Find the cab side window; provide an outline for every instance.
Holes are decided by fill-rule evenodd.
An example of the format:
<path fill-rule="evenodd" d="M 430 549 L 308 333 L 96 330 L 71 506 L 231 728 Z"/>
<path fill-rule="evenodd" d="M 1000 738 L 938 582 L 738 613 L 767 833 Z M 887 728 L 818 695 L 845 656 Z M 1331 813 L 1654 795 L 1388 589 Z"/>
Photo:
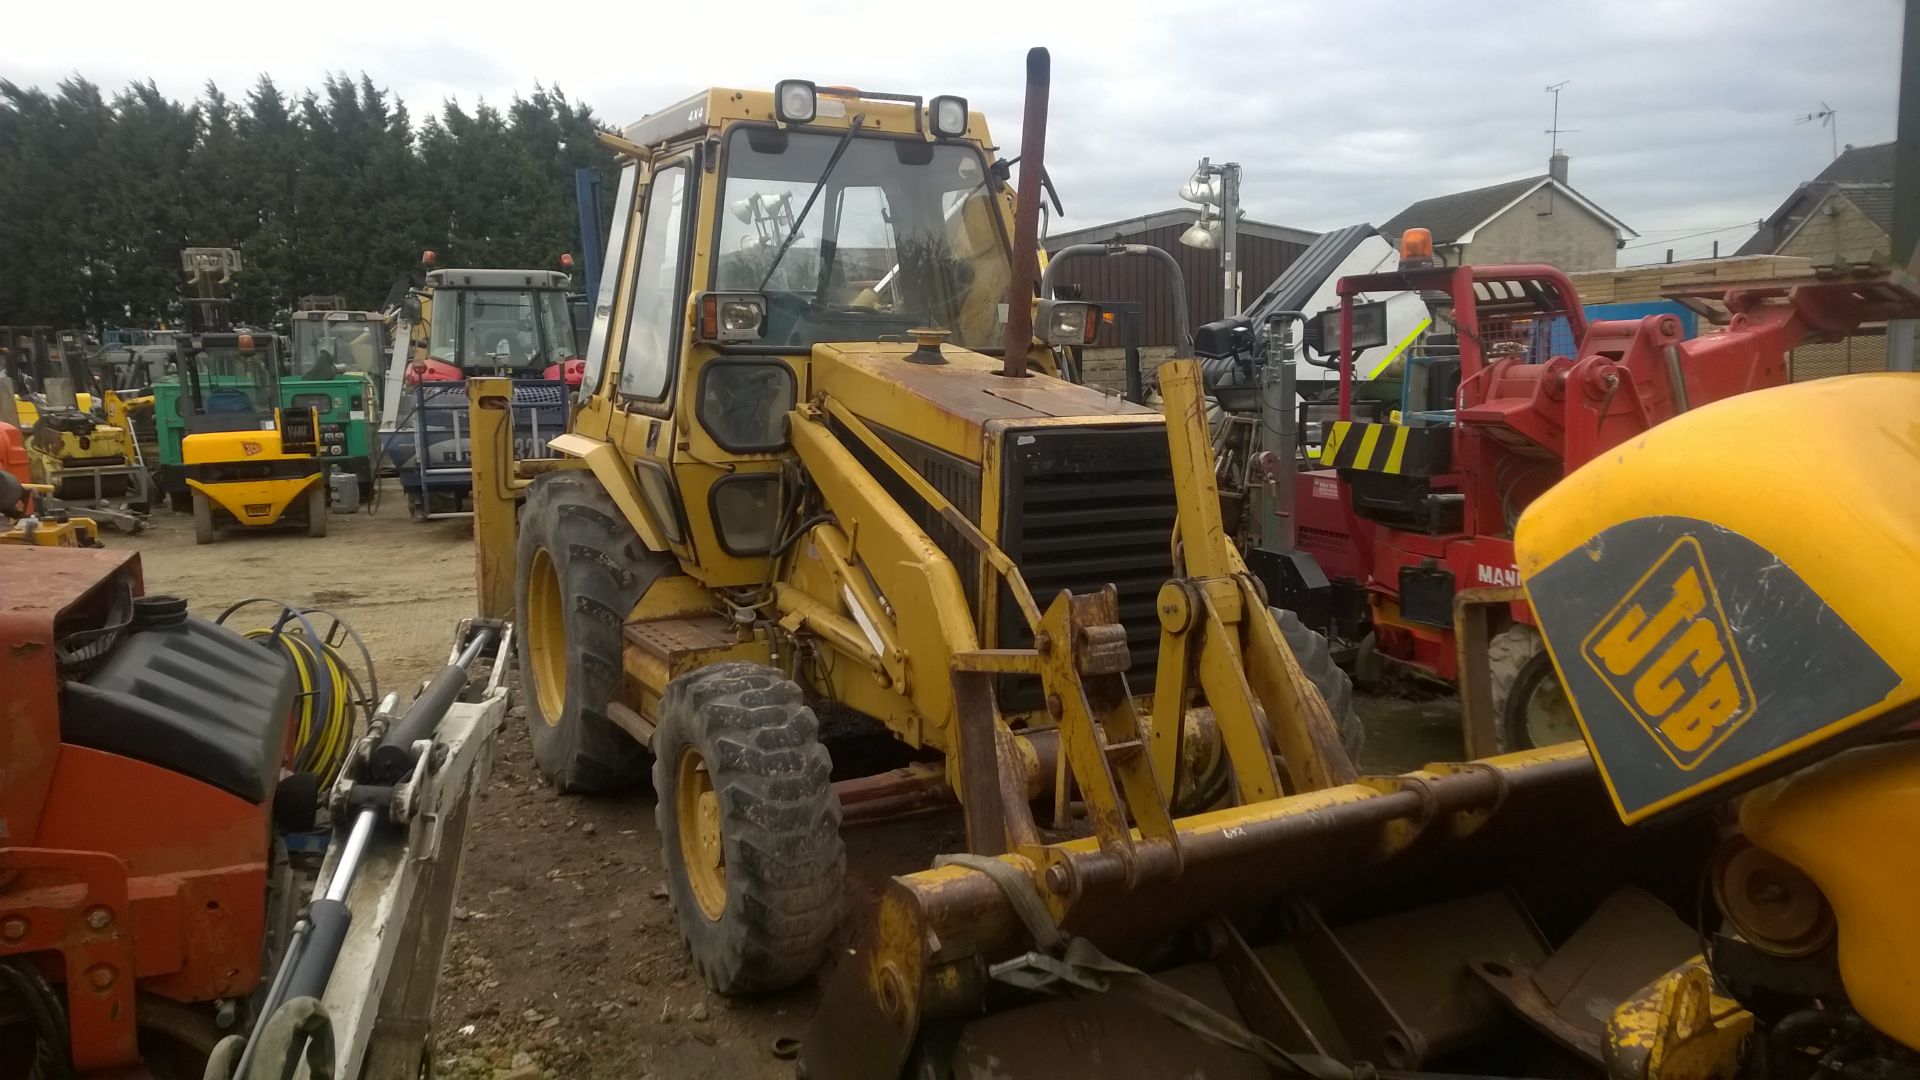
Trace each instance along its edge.
<path fill-rule="evenodd" d="M 632 285 L 628 324 L 618 388 L 625 395 L 653 402 L 665 399 L 680 338 L 680 290 L 683 269 L 688 171 L 683 162 L 657 172 L 647 194 L 646 210 Z"/>
<path fill-rule="evenodd" d="M 613 220 L 600 281 L 597 290 L 581 386 L 583 392 L 590 393 L 597 390 L 606 367 L 611 341 L 613 300 L 630 230 L 630 217 L 639 170 L 638 164 L 629 163 L 622 169 L 614 205 Z"/>

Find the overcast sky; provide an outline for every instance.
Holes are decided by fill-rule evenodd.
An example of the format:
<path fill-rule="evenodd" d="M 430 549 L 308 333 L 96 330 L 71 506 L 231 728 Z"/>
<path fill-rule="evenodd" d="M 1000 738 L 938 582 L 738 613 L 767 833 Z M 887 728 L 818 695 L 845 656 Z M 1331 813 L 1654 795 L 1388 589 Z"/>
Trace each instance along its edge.
<path fill-rule="evenodd" d="M 13 3 L 0 45 L 0 78 L 49 88 L 76 72 L 111 90 L 150 76 L 169 96 L 192 98 L 209 78 L 236 98 L 264 71 L 288 91 L 318 85 L 327 72 L 365 73 L 421 115 L 448 99 L 502 103 L 537 83 L 557 86 L 620 125 L 709 84 L 765 88 L 784 76 L 916 94 L 961 93 L 985 112 L 1008 157 L 1017 151 L 1025 47 L 1049 45 L 1054 69 L 1048 160 L 1074 227 L 1166 209 L 1200 155 L 1244 164 L 1243 204 L 1251 217 L 1315 230 L 1387 218 L 1418 198 L 1544 172 L 1552 101 L 1542 88 L 1565 80 L 1560 121 L 1574 186 L 1642 234 L 1621 264 L 1706 254 L 1716 238 L 1728 252 L 1793 188 L 1831 160 L 1829 132 L 1795 117 L 1832 105 L 1842 144 L 1887 142 L 1895 132 L 1900 0 L 1678 0 L 1448 3 L 1408 0 L 1162 4 L 1123 0 L 1001 4 L 899 0 L 882 2 L 578 3 L 193 4 L 96 3 Z"/>

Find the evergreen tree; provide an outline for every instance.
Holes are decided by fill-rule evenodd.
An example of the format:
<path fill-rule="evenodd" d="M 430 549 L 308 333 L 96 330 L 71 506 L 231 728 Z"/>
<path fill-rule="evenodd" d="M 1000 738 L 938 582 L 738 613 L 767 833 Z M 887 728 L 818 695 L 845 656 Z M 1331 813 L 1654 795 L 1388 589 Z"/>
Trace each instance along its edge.
<path fill-rule="evenodd" d="M 555 267 L 561 254 L 579 247 L 574 170 L 593 167 L 612 180 L 613 155 L 598 143 L 594 114 L 553 87 L 538 86 L 502 111 L 481 101 L 470 112 L 451 100 L 416 129 L 406 108 L 368 78 L 329 74 L 319 89 L 290 97 L 265 75 L 237 102 L 209 83 L 194 103 L 171 102 L 150 81 L 131 84 L 109 101 L 94 84 L 75 77 L 51 93 L 0 81 L 0 252 L 0 322 L 79 326 L 175 324 L 182 314 L 179 249 L 189 246 L 232 246 L 242 250 L 243 273 L 227 286 L 237 318 L 260 326 L 281 320 L 303 294 L 342 294 L 355 306 L 376 308 L 427 247 L 439 251 L 442 266 Z"/>

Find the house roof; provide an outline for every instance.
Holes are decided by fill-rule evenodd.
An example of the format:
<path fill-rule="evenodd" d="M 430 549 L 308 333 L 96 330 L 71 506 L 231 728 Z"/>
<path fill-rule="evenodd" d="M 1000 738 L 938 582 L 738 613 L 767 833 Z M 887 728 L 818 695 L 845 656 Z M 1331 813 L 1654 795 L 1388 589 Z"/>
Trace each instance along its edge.
<path fill-rule="evenodd" d="M 1442 245 L 1470 243 L 1475 231 L 1542 187 L 1550 185 L 1627 237 L 1638 236 L 1636 232 L 1567 185 L 1555 180 L 1549 175 L 1538 175 L 1418 201 L 1392 217 L 1380 227 L 1380 233 L 1394 244 L 1407 228 L 1422 227 L 1430 230 L 1434 244 Z"/>
<path fill-rule="evenodd" d="M 1072 244 L 1101 242 L 1135 235 L 1160 228 L 1189 225 L 1198 218 L 1198 209 L 1181 207 L 1102 224 L 1051 234 L 1044 238 L 1043 245 L 1049 250 L 1056 250 Z M 1318 237 L 1319 233 L 1254 220 L 1243 216 L 1239 224 L 1239 233 L 1295 244 L 1309 245 Z"/>
<path fill-rule="evenodd" d="M 1429 230 L 1436 245 L 1456 243 L 1459 237 L 1474 230 L 1513 202 L 1529 193 L 1549 177 L 1540 175 L 1417 201 L 1385 222 L 1380 228 L 1381 234 L 1393 242 L 1409 227 L 1422 227 Z"/>
<path fill-rule="evenodd" d="M 1860 147 L 1850 146 L 1815 177 L 1815 183 L 1827 182 L 1848 184 L 1855 183 L 1891 183 L 1894 175 L 1894 142 Z"/>
<path fill-rule="evenodd" d="M 1866 203 L 1852 192 L 1848 196 L 1860 209 L 1891 233 L 1891 186 L 1894 170 L 1894 144 L 1889 142 L 1865 147 L 1849 147 L 1829 164 L 1814 180 L 1801 183 L 1760 225 L 1756 233 L 1737 249 L 1736 255 L 1768 254 L 1773 252 L 1795 231 L 1796 219 L 1804 217 L 1839 185 L 1865 185 L 1876 188 L 1886 184 L 1885 209 L 1879 212 L 1876 196 L 1865 195 Z"/>

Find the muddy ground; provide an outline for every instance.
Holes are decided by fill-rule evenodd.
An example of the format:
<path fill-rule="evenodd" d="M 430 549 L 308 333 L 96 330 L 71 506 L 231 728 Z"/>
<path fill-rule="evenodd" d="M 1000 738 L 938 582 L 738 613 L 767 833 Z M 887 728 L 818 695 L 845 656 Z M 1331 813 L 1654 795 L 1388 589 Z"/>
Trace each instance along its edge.
<path fill-rule="evenodd" d="M 815 1006 L 818 982 L 772 997 L 739 1002 L 710 994 L 693 974 L 675 931 L 665 889 L 649 791 L 589 799 L 554 795 L 534 767 L 521 713 L 514 709 L 473 820 L 466 869 L 440 990 L 435 1029 L 440 1075 L 458 1080 L 532 1080 L 543 1077 L 589 1080 L 755 1080 L 793 1075 L 782 1042 L 802 1035 Z M 375 655 L 383 687 L 411 687 L 444 663 L 455 623 L 472 609 L 473 569 L 470 529 L 463 520 L 410 523 L 399 499 L 389 495 L 377 515 L 336 516 L 323 540 L 293 533 L 230 535 L 215 546 L 195 546 L 188 517 L 158 512 L 148 532 L 134 538 L 108 534 L 109 545 L 141 551 L 148 591 L 183 595 L 208 617 L 235 601 L 258 596 L 329 608 L 355 626 Z M 959 850 L 964 836 L 957 814 L 939 814 L 848 831 L 847 911 L 836 956 L 841 956 L 886 878 L 926 866 L 934 852 Z M 1412 701 L 1362 697 L 1359 704 L 1370 731 L 1365 766 L 1385 770 L 1458 755 L 1457 712 L 1443 699 Z M 263 607 L 244 626 L 266 623 L 271 614 Z"/>

